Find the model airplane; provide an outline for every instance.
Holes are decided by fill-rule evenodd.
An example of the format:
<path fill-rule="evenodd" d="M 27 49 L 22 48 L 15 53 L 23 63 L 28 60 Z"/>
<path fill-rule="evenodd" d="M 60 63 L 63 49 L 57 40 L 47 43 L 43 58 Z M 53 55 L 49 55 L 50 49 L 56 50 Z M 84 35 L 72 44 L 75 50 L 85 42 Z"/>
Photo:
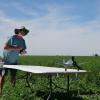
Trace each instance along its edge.
<path fill-rule="evenodd" d="M 79 68 L 78 69 L 79 70 L 83 68 L 80 68 L 80 65 L 87 63 L 88 62 L 78 63 L 76 62 L 74 56 L 72 56 L 71 59 L 67 60 L 69 61 L 62 60 L 64 61 L 56 64 L 63 65 L 67 70 L 67 67 L 71 66 Z"/>

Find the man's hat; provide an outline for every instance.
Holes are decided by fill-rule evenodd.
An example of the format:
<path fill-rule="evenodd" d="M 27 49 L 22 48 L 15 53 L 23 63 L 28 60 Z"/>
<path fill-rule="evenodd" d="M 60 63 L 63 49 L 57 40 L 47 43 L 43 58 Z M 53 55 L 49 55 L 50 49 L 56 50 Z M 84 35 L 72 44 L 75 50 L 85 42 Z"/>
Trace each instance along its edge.
<path fill-rule="evenodd" d="M 15 34 L 17 34 L 22 31 L 24 32 L 24 35 L 28 35 L 26 34 L 30 31 L 27 29 L 23 26 L 22 26 L 18 28 L 15 28 L 14 32 L 15 30 Z"/>

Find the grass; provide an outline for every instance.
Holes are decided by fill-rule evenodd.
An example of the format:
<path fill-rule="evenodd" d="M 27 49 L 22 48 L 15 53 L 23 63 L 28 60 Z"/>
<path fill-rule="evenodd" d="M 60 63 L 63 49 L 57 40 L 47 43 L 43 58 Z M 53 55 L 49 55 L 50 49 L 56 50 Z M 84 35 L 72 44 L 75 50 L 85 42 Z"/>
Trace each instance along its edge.
<path fill-rule="evenodd" d="M 75 58 L 77 62 L 81 63 L 82 62 L 86 62 L 86 63 L 81 65 L 82 69 L 93 72 L 89 74 L 86 74 L 78 75 L 78 77 L 77 79 L 75 75 L 71 75 L 70 78 L 70 95 L 69 99 L 72 100 L 100 100 L 100 66 L 99 68 L 100 62 L 100 57 L 90 56 L 76 56 Z M 49 77 L 45 75 L 39 76 L 41 75 L 32 75 L 31 79 L 28 79 L 31 81 L 29 81 L 32 88 L 32 92 L 29 87 L 28 88 L 26 82 L 25 78 L 20 78 L 19 80 L 19 77 L 26 74 L 25 72 L 19 71 L 18 70 L 17 79 L 16 87 L 13 88 L 10 83 L 10 75 L 8 74 L 7 78 L 6 76 L 5 84 L 3 90 L 3 94 L 0 98 L 0 100 L 46 100 L 46 99 L 48 95 L 48 78 L 46 77 Z M 19 57 L 19 61 L 18 63 L 22 65 L 36 65 L 47 66 L 54 67 L 52 66 L 61 67 L 65 67 L 62 65 L 58 65 L 57 62 L 62 62 L 64 58 L 66 60 L 67 60 L 71 57 L 67 56 L 21 56 Z M 64 100 L 68 99 L 67 90 L 67 85 L 66 81 L 67 79 L 66 75 L 62 75 L 56 76 L 57 75 L 53 76 L 53 82 L 58 86 L 60 87 L 55 88 L 54 84 L 53 87 L 53 94 L 54 100 Z"/>

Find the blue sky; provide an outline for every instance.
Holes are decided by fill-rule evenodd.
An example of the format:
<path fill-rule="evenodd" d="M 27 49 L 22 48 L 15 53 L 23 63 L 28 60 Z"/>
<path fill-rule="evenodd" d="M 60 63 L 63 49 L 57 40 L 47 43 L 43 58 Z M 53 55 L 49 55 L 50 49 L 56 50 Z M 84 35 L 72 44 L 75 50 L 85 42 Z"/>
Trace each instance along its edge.
<path fill-rule="evenodd" d="M 21 26 L 25 26 L 30 29 L 30 32 L 25 38 L 27 46 L 27 50 L 29 55 L 92 55 L 95 53 L 100 53 L 100 46 L 99 48 L 98 44 L 100 41 L 100 13 L 100 5 L 99 7 L 100 1 L 98 0 L 3 0 L 1 1 L 0 2 L 0 35 L 1 33 L 0 40 L 0 47 L 1 47 L 0 51 L 0 55 L 2 55 L 3 47 L 5 43 L 10 36 L 14 34 L 14 29 L 17 27 Z"/>

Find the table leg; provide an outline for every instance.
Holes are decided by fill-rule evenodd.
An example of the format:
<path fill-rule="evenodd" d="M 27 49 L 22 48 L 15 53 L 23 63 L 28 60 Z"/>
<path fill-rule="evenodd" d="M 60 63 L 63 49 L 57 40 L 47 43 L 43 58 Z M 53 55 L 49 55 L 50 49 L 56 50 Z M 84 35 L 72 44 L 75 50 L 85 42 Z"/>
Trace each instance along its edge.
<path fill-rule="evenodd" d="M 48 97 L 47 100 L 52 100 L 52 76 L 53 75 L 49 74 L 49 86 L 50 92 Z"/>
<path fill-rule="evenodd" d="M 67 77 L 67 87 L 68 99 L 69 97 L 69 74 Z"/>
<path fill-rule="evenodd" d="M 29 73 L 27 73 L 26 76 L 26 82 L 32 93 L 34 92 L 29 82 Z"/>

